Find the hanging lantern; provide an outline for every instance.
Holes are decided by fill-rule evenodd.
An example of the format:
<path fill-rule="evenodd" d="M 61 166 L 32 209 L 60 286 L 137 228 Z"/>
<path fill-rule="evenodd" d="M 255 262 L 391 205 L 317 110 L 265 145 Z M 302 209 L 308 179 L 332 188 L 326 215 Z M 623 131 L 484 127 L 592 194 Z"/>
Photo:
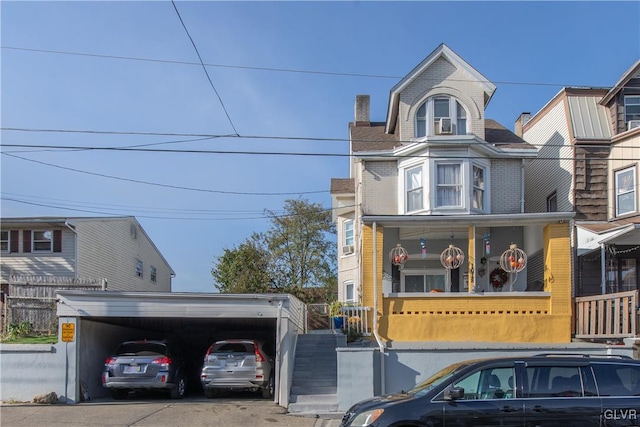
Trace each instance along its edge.
<path fill-rule="evenodd" d="M 500 258 L 500 266 L 505 272 L 510 273 L 516 273 L 522 271 L 526 265 L 527 261 L 527 256 L 525 252 L 517 247 L 515 244 L 511 244 L 509 249 L 502 254 Z"/>
<path fill-rule="evenodd" d="M 449 247 L 442 252 L 440 256 L 440 260 L 442 265 L 448 270 L 455 269 L 459 268 L 462 264 L 465 258 L 463 253 L 461 249 L 453 245 L 449 245 Z"/>
<path fill-rule="evenodd" d="M 396 248 L 392 249 L 389 254 L 389 258 L 392 264 L 397 266 L 401 266 L 405 263 L 408 258 L 408 254 L 407 250 L 403 248 L 400 244 L 397 244 Z"/>

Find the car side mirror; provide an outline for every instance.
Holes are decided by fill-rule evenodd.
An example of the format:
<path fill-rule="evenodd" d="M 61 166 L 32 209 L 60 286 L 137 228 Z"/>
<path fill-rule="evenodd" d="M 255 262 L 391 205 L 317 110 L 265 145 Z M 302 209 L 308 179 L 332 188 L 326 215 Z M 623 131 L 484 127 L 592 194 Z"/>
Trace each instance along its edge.
<path fill-rule="evenodd" d="M 465 392 L 463 387 L 453 387 L 451 388 L 445 392 L 445 400 L 452 400 L 463 399 L 465 395 Z"/>

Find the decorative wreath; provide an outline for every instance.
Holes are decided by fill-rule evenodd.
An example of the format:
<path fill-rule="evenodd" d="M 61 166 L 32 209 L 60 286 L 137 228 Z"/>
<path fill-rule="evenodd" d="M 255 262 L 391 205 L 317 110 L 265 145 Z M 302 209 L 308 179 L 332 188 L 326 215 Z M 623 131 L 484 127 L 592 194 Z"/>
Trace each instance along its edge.
<path fill-rule="evenodd" d="M 502 288 L 506 284 L 509 279 L 507 272 L 500 268 L 495 268 L 497 269 L 492 270 L 489 277 L 490 282 L 493 287 L 498 288 Z"/>

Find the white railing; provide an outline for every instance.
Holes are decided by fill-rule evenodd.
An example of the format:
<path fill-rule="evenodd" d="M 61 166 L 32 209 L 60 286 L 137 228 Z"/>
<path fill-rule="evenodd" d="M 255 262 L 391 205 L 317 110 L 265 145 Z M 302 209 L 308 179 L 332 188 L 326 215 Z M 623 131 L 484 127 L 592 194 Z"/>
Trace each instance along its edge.
<path fill-rule="evenodd" d="M 347 334 L 354 332 L 363 336 L 371 336 L 371 330 L 368 323 L 368 314 L 372 307 L 358 306 L 344 306 L 340 309 L 343 315 L 344 321 L 343 329 L 347 331 Z"/>

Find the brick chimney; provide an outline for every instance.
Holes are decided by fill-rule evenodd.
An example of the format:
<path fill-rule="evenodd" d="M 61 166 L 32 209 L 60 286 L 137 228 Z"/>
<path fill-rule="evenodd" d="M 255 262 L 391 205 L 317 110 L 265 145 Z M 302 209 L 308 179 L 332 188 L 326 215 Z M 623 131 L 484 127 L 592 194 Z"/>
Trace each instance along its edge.
<path fill-rule="evenodd" d="M 522 112 L 518 118 L 515 123 L 514 129 L 514 133 L 521 138 L 523 137 L 523 128 L 526 124 L 531 118 L 531 113 L 529 112 Z"/>
<path fill-rule="evenodd" d="M 370 126 L 370 95 L 356 95 L 355 110 L 355 126 Z"/>

